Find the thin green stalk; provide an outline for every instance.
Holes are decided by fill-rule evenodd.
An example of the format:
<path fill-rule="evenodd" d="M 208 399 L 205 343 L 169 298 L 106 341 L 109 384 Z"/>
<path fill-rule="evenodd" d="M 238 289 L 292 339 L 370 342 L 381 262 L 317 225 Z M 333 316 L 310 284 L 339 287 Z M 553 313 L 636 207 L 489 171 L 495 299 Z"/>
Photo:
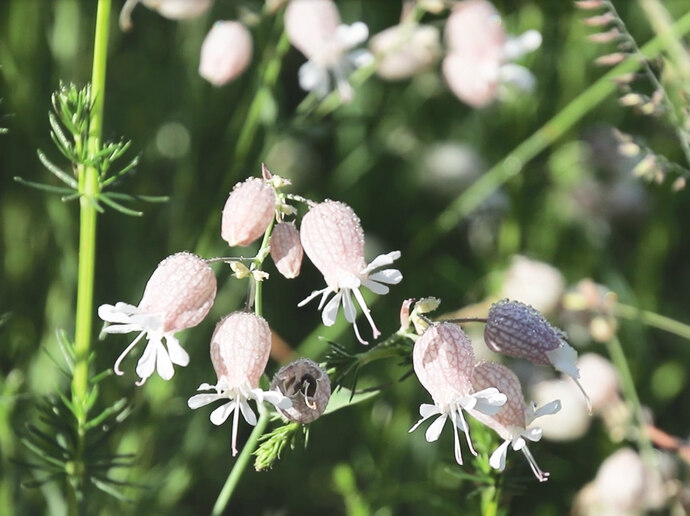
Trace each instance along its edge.
<path fill-rule="evenodd" d="M 78 278 L 75 338 L 75 363 L 72 384 L 72 396 L 78 424 L 78 440 L 75 475 L 83 476 L 83 470 L 80 466 L 84 447 L 85 427 L 87 419 L 85 403 L 89 388 L 89 357 L 91 349 L 92 318 L 95 265 L 97 214 L 95 200 L 100 193 L 99 178 L 99 170 L 92 166 L 78 166 L 78 184 L 80 195 L 80 220 Z M 89 158 L 93 158 L 98 151 L 101 142 L 106 70 L 111 0 L 99 0 L 97 9 L 91 89 L 92 107 L 90 112 L 89 135 L 86 143 Z M 77 497 L 82 497 L 78 492 Z"/>
<path fill-rule="evenodd" d="M 681 337 L 690 340 L 690 326 L 678 321 L 651 311 L 639 309 L 633 306 L 617 303 L 612 311 L 616 317 L 632 320 L 636 320 L 651 327 L 663 330 Z"/>
<path fill-rule="evenodd" d="M 253 262 L 254 270 L 261 271 L 263 262 L 266 256 L 265 249 L 268 247 L 270 238 L 274 225 L 275 219 L 273 219 L 266 230 L 263 237 L 260 248 Z M 251 278 L 250 281 L 254 282 L 254 311 L 257 316 L 262 316 L 263 311 L 262 294 L 263 281 L 258 281 Z"/>
<path fill-rule="evenodd" d="M 221 515 L 224 511 L 253 453 L 257 446 L 259 439 L 266 428 L 270 417 L 269 411 L 259 404 L 259 408 L 260 416 L 256 425 L 233 467 L 215 503 L 211 515 L 216 516 Z"/>
<path fill-rule="evenodd" d="M 427 230 L 419 233 L 417 239 L 412 243 L 411 251 L 414 256 L 419 256 L 431 247 L 438 237 L 450 231 L 467 215 L 499 187 L 521 171 L 525 165 L 561 137 L 594 108 L 618 88 L 612 79 L 633 72 L 641 66 L 640 56 L 633 55 L 612 69 L 571 102 L 548 122 L 523 142 L 473 184 L 444 210 Z M 656 57 L 667 46 L 664 38 L 657 36 L 641 48 L 641 53 L 650 58 Z M 678 38 L 690 31 L 690 13 L 687 13 L 673 25 L 673 35 Z"/>
<path fill-rule="evenodd" d="M 497 486 L 493 485 L 482 488 L 481 493 L 481 512 L 482 516 L 496 516 L 498 511 L 499 504 L 498 503 L 498 495 L 499 491 Z"/>

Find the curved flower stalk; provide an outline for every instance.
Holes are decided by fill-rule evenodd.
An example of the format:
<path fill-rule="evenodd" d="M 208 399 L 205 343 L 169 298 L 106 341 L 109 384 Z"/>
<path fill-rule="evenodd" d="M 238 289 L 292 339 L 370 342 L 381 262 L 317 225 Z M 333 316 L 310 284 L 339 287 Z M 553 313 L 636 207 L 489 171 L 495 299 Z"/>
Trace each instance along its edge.
<path fill-rule="evenodd" d="M 316 297 L 322 296 L 318 307 L 322 312 L 322 321 L 327 326 L 334 325 L 341 303 L 347 321 L 353 324 L 355 333 L 360 343 L 367 344 L 362 338 L 355 322 L 356 310 L 352 299 L 353 295 L 371 326 L 374 338 L 381 335 L 374 322 L 369 309 L 360 291 L 360 287 L 366 287 L 376 294 L 385 295 L 390 291 L 386 284 L 398 284 L 402 279 L 402 274 L 396 269 L 375 270 L 391 264 L 401 256 L 398 250 L 377 257 L 367 265 L 364 258 L 364 234 L 359 219 L 351 208 L 344 203 L 328 200 L 314 206 L 303 218 L 300 231 L 302 246 L 307 256 L 323 275 L 327 285 L 325 289 L 314 291 L 297 305 L 303 306 Z M 330 294 L 335 295 L 328 301 Z"/>
<path fill-rule="evenodd" d="M 426 432 L 426 441 L 432 442 L 438 439 L 448 418 L 450 418 L 454 433 L 454 450 L 456 462 L 463 465 L 458 429 L 465 434 L 468 447 L 473 455 L 478 455 L 472 446 L 468 425 L 462 414 L 463 410 L 471 410 L 493 416 L 506 401 L 506 396 L 493 385 L 476 392 L 472 382 L 474 355 L 470 340 L 457 325 L 449 323 L 441 323 L 431 325 L 415 343 L 413 351 L 414 370 L 420 382 L 432 396 L 434 404 L 421 404 L 420 409 L 421 418 L 408 432 L 413 431 L 423 422 L 430 418 L 437 416 Z"/>
<path fill-rule="evenodd" d="M 188 252 L 180 252 L 168 257 L 160 263 L 147 283 L 143 296 L 138 306 L 120 302 L 115 305 L 104 304 L 99 307 L 98 314 L 101 319 L 112 324 L 103 328 L 105 333 L 128 333 L 134 331 L 141 332 L 118 358 L 114 366 L 115 373 L 120 375 L 124 374 L 119 367 L 124 358 L 145 335 L 149 342 L 136 367 L 136 372 L 141 379 L 135 384 L 142 385 L 152 375 L 155 369 L 164 380 L 169 380 L 174 374 L 173 364 L 184 366 L 189 364 L 189 355 L 180 345 L 174 334 L 184 329 L 196 326 L 205 318 L 214 302 L 217 288 L 215 276 L 209 264 L 201 258 Z M 167 347 L 162 345 L 165 339 Z"/>
<path fill-rule="evenodd" d="M 351 25 L 342 25 L 336 4 L 331 0 L 292 0 L 287 7 L 284 20 L 286 32 L 291 44 L 303 53 L 308 60 L 299 70 L 299 81 L 302 88 L 308 91 L 315 91 L 319 96 L 324 96 L 331 90 L 331 75 L 343 102 L 350 101 L 353 97 L 353 90 L 348 81 L 348 77 L 354 69 L 367 64 L 372 60 L 371 54 L 365 50 L 347 51 L 366 41 L 368 34 L 368 28 L 363 22 L 357 22 Z"/>
<path fill-rule="evenodd" d="M 442 64 L 443 72 L 446 81 L 453 92 L 459 99 L 474 107 L 483 107 L 490 103 L 497 97 L 501 83 L 512 82 L 524 89 L 532 89 L 534 80 L 529 71 L 509 62 L 541 46 L 541 35 L 536 31 L 529 31 L 516 38 L 509 38 L 506 33 L 499 14 L 491 3 L 485 0 L 467 0 L 457 4 L 446 22 L 445 36 L 449 51 Z"/>
<path fill-rule="evenodd" d="M 175 20 L 191 18 L 199 16 L 209 9 L 213 3 L 213 0 L 127 0 L 124 5 L 120 13 L 119 22 L 121 30 L 127 31 L 132 30 L 131 13 L 138 3 L 141 3 L 148 8 L 155 10 L 163 17 Z"/>
<path fill-rule="evenodd" d="M 566 336 L 562 331 L 550 325 L 542 315 L 532 307 L 519 302 L 505 299 L 492 305 L 489 312 L 484 332 L 485 343 L 492 351 L 513 357 L 526 359 L 537 365 L 550 365 L 572 378 L 585 397 L 591 414 L 591 403 L 588 396 L 579 381 L 579 371 L 576 365 L 577 353 L 565 340 Z"/>
<path fill-rule="evenodd" d="M 197 409 L 218 400 L 229 400 L 211 413 L 210 420 L 215 425 L 222 425 L 233 413 L 232 444 L 232 453 L 234 457 L 237 453 L 237 434 L 240 412 L 247 423 L 253 426 L 257 424 L 257 418 L 247 401 L 253 398 L 258 404 L 267 401 L 282 409 L 288 409 L 292 405 L 289 399 L 277 391 L 262 391 L 258 386 L 269 357 L 271 342 L 271 334 L 268 324 L 264 319 L 249 312 L 234 312 L 219 322 L 212 336 L 210 348 L 211 359 L 218 380 L 215 386 L 204 382 L 197 390 L 216 392 L 193 395 L 188 401 L 188 406 L 192 409 Z"/>
<path fill-rule="evenodd" d="M 495 414 L 490 416 L 471 410 L 470 413 L 477 419 L 495 431 L 505 441 L 492 454 L 489 461 L 491 467 L 500 471 L 504 470 L 508 447 L 522 451 L 537 479 L 541 482 L 548 480 L 550 474 L 541 470 L 527 447 L 527 440 L 535 442 L 540 440 L 542 435 L 541 427 L 529 427 L 536 418 L 558 412 L 561 407 L 560 401 L 556 400 L 538 408 L 535 404 L 525 405 L 519 380 L 511 370 L 500 364 L 492 362 L 483 362 L 475 365 L 472 382 L 475 389 L 483 389 L 489 387 L 495 387 L 507 395 L 507 401 Z"/>

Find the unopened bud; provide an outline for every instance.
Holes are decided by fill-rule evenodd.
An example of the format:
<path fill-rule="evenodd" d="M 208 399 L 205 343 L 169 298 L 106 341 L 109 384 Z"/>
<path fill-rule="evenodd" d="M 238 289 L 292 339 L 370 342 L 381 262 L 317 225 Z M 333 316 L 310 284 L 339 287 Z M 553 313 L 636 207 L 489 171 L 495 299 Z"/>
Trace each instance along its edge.
<path fill-rule="evenodd" d="M 214 0 L 127 0 L 122 8 L 119 19 L 120 28 L 124 31 L 128 31 L 132 29 L 131 14 L 135 6 L 139 3 L 141 3 L 148 8 L 156 11 L 162 16 L 166 18 L 175 20 L 193 18 L 199 16 L 209 9 Z"/>
<path fill-rule="evenodd" d="M 322 415 L 328 404 L 331 392 L 330 380 L 326 372 L 315 362 L 309 359 L 301 358 L 282 368 L 275 374 L 270 386 L 271 390 L 276 390 L 291 400 L 292 406 L 287 409 L 278 409 L 283 416 L 292 421 L 304 424 L 312 422 Z"/>
<path fill-rule="evenodd" d="M 289 279 L 295 278 L 300 274 L 303 255 L 303 249 L 300 240 L 300 234 L 293 223 L 278 223 L 273 230 L 270 240 L 270 253 L 274 263 L 279 272 L 285 277 Z"/>
<path fill-rule="evenodd" d="M 608 31 L 599 33 L 587 35 L 589 40 L 595 43 L 608 43 L 613 41 L 621 37 L 621 32 L 617 28 L 613 28 Z"/>
<path fill-rule="evenodd" d="M 602 66 L 613 66 L 618 64 L 625 60 L 628 56 L 628 54 L 621 52 L 614 53 L 601 56 L 595 60 L 595 64 Z"/>
<path fill-rule="evenodd" d="M 583 20 L 583 24 L 590 26 L 594 26 L 598 27 L 607 25 L 615 20 L 615 16 L 611 12 L 607 12 L 600 15 L 590 17 Z"/>
<path fill-rule="evenodd" d="M 243 24 L 233 21 L 220 21 L 215 23 L 202 43 L 199 70 L 199 74 L 215 86 L 221 86 L 231 81 L 243 73 L 251 61 L 252 53 L 252 41 L 250 33 Z"/>
<path fill-rule="evenodd" d="M 233 276 L 239 279 L 243 279 L 247 277 L 250 273 L 250 269 L 241 262 L 233 261 L 229 263 L 230 267 L 233 272 Z"/>
<path fill-rule="evenodd" d="M 638 162 L 632 170 L 632 174 L 637 177 L 650 177 L 657 168 L 656 159 L 653 154 L 647 154 L 643 159 Z"/>
<path fill-rule="evenodd" d="M 274 215 L 276 201 L 275 190 L 262 179 L 250 178 L 245 181 L 236 185 L 227 200 L 222 213 L 221 236 L 231 246 L 245 246 L 250 244 L 261 237 L 271 222 Z"/>
<path fill-rule="evenodd" d="M 597 9 L 603 7 L 604 3 L 603 0 L 578 0 L 574 2 L 576 7 L 584 10 Z"/>
<path fill-rule="evenodd" d="M 629 107 L 636 106 L 640 105 L 644 100 L 643 96 L 639 94 L 633 93 L 629 93 L 619 98 L 619 103 L 623 106 Z"/>

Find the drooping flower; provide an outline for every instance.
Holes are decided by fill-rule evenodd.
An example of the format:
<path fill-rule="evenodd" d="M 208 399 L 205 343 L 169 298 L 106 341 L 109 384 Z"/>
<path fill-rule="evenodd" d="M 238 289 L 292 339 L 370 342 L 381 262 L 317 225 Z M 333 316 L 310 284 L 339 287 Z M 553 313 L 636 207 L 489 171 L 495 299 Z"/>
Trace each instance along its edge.
<path fill-rule="evenodd" d="M 481 390 L 490 387 L 496 387 L 507 396 L 507 401 L 495 414 L 490 416 L 470 410 L 474 417 L 495 431 L 505 441 L 493 453 L 490 458 L 490 466 L 500 471 L 504 470 L 508 447 L 522 451 L 537 479 L 541 482 L 548 480 L 549 473 L 541 470 L 527 447 L 527 440 L 535 442 L 540 440 L 542 435 L 541 427 L 529 427 L 535 418 L 558 412 L 561 408 L 559 399 L 538 408 L 534 403 L 529 405 L 525 404 L 520 383 L 516 375 L 509 368 L 494 362 L 482 362 L 475 365 L 472 382 L 475 389 Z"/>
<path fill-rule="evenodd" d="M 348 81 L 348 77 L 353 70 L 371 61 L 371 56 L 366 50 L 347 52 L 368 38 L 368 27 L 360 21 L 350 25 L 342 25 L 336 4 L 331 0 L 291 0 L 286 9 L 284 19 L 286 33 L 292 45 L 302 52 L 308 60 L 299 70 L 299 81 L 302 88 L 308 91 L 314 91 L 321 96 L 325 96 L 331 89 L 331 75 L 343 101 L 350 101 L 353 96 L 352 88 Z"/>
<path fill-rule="evenodd" d="M 271 256 L 276 267 L 283 276 L 289 279 L 295 278 L 300 274 L 303 255 L 303 250 L 300 238 L 300 234 L 293 223 L 277 223 L 272 231 L 269 243 Z"/>
<path fill-rule="evenodd" d="M 234 312 L 219 322 L 211 338 L 210 353 L 213 366 L 217 376 L 216 386 L 206 383 L 200 384 L 199 391 L 217 391 L 213 393 L 197 394 L 188 399 L 188 406 L 192 409 L 196 409 L 218 400 L 229 400 L 211 413 L 210 419 L 213 424 L 221 426 L 233 412 L 232 447 L 233 456 L 237 454 L 237 434 L 240 412 L 248 424 L 253 426 L 258 421 L 247 400 L 254 399 L 258 404 L 267 401 L 280 408 L 286 409 L 291 406 L 290 400 L 277 391 L 262 391 L 258 386 L 269 357 L 271 344 L 271 332 L 265 319 L 248 312 Z"/>
<path fill-rule="evenodd" d="M 471 442 L 468 425 L 462 413 L 464 409 L 490 415 L 495 414 L 506 401 L 506 396 L 493 386 L 476 391 L 472 384 L 474 361 L 474 354 L 470 340 L 458 326 L 450 323 L 438 323 L 429 327 L 414 344 L 413 355 L 414 370 L 420 382 L 432 396 L 434 404 L 421 404 L 420 409 L 421 418 L 409 431 L 414 431 L 421 423 L 432 417 L 437 416 L 436 420 L 428 428 L 425 435 L 428 442 L 437 441 L 448 418 L 450 418 L 454 433 L 454 446 L 455 458 L 458 464 L 463 464 L 458 429 L 464 433 L 471 453 L 476 455 Z"/>
<path fill-rule="evenodd" d="M 98 309 L 98 314 L 101 319 L 112 324 L 104 328 L 104 333 L 128 333 L 134 331 L 141 332 L 118 358 L 114 367 L 115 374 L 123 375 L 119 367 L 123 359 L 145 335 L 149 342 L 135 369 L 141 380 L 136 385 L 141 385 L 153 374 L 154 368 L 163 379 L 168 380 L 174 375 L 173 363 L 185 367 L 189 362 L 189 356 L 180 345 L 174 334 L 184 329 L 198 325 L 208 313 L 215 299 L 217 285 L 214 273 L 209 264 L 201 258 L 188 252 L 180 252 L 168 257 L 160 263 L 148 281 L 142 298 L 138 306 L 120 302 L 115 305 L 103 304 Z"/>
<path fill-rule="evenodd" d="M 353 324 L 357 339 L 364 344 L 368 344 L 360 335 L 355 321 L 356 311 L 352 298 L 353 295 L 371 326 L 375 339 L 381 334 L 374 322 L 369 309 L 360 291 L 360 287 L 366 287 L 376 294 L 385 295 L 390 291 L 386 284 L 398 284 L 402 279 L 402 274 L 396 269 L 375 270 L 391 264 L 401 256 L 398 250 L 377 257 L 367 266 L 364 256 L 364 234 L 359 219 L 351 208 L 344 203 L 328 200 L 314 206 L 303 218 L 300 231 L 302 245 L 306 254 L 323 276 L 327 284 L 326 288 L 312 292 L 309 296 L 299 303 L 300 308 L 320 294 L 319 311 L 323 308 L 322 321 L 327 326 L 334 325 L 341 303 L 347 321 Z M 329 294 L 335 294 L 329 302 Z"/>
<path fill-rule="evenodd" d="M 148 8 L 156 11 L 163 17 L 175 20 L 193 18 L 199 16 L 209 9 L 214 0 L 127 0 L 122 8 L 119 19 L 120 28 L 124 31 L 128 31 L 132 29 L 131 14 L 137 4 L 141 3 Z"/>
<path fill-rule="evenodd" d="M 371 38 L 370 47 L 377 60 L 377 74 L 381 77 L 388 80 L 401 80 L 409 78 L 428 69 L 435 63 L 441 52 L 439 31 L 436 27 L 429 25 L 420 25 L 407 22 L 386 29 Z"/>
<path fill-rule="evenodd" d="M 325 370 L 312 360 L 305 358 L 301 358 L 281 368 L 275 375 L 271 383 L 271 389 L 276 390 L 291 400 L 292 406 L 286 409 L 279 409 L 279 412 L 289 420 L 304 424 L 312 422 L 322 415 L 326 408 L 331 394 L 330 380 Z"/>
<path fill-rule="evenodd" d="M 514 82 L 528 90 L 534 80 L 526 69 L 508 62 L 539 47 L 541 43 L 541 35 L 536 31 L 529 31 L 517 38 L 507 38 L 500 16 L 492 4 L 485 0 L 466 0 L 456 5 L 446 23 L 445 36 L 449 51 L 442 65 L 444 77 L 454 94 L 461 100 L 474 107 L 484 107 L 497 97 L 499 85 L 503 82 Z"/>
<path fill-rule="evenodd" d="M 251 177 L 246 180 L 235 185 L 226 202 L 222 213 L 221 230 L 221 236 L 231 246 L 246 246 L 252 243 L 262 236 L 274 217 L 276 202 L 276 196 L 274 188 L 265 180 L 259 178 Z"/>
<path fill-rule="evenodd" d="M 576 365 L 577 353 L 565 340 L 566 336 L 562 331 L 550 325 L 543 316 L 532 307 L 519 302 L 505 299 L 493 304 L 490 309 L 484 332 L 485 343 L 492 351 L 509 356 L 526 359 L 537 365 L 552 365 L 555 369 L 564 373 L 572 378 L 585 396 L 587 403 L 591 408 L 589 398 L 578 380 L 579 372 Z"/>
<path fill-rule="evenodd" d="M 218 21 L 213 26 L 205 38 L 201 48 L 199 74 L 215 86 L 221 86 L 233 80 L 244 72 L 251 61 L 252 53 L 252 40 L 251 35 L 247 29 L 242 23 L 234 21 Z"/>

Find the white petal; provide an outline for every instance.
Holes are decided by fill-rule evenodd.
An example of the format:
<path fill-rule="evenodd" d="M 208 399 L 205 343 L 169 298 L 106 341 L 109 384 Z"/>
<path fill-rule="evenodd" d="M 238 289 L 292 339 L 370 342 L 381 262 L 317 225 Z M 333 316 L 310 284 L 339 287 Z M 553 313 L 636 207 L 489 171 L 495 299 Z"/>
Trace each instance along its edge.
<path fill-rule="evenodd" d="M 322 312 L 322 321 L 325 326 L 331 326 L 335 323 L 342 295 L 342 292 L 339 292 L 328 302 Z"/>
<path fill-rule="evenodd" d="M 532 73 L 526 68 L 522 66 L 509 63 L 502 65 L 499 69 L 499 81 L 504 84 L 508 83 L 513 85 L 525 92 L 530 92 L 535 89 L 536 79 Z"/>
<path fill-rule="evenodd" d="M 498 391 L 494 386 L 490 388 L 484 389 L 473 394 L 469 397 L 476 399 L 476 403 L 473 409 L 490 416 L 495 415 L 502 406 L 506 403 L 507 399 L 506 395 Z"/>
<path fill-rule="evenodd" d="M 130 318 L 129 316 L 134 313 L 137 313 L 138 309 L 132 305 L 130 305 L 123 303 L 119 303 L 115 306 L 107 304 L 99 306 L 98 311 L 98 315 L 102 320 L 113 323 L 128 323 Z M 124 309 L 120 308 L 121 305 L 128 308 Z"/>
<path fill-rule="evenodd" d="M 381 267 L 385 266 L 390 265 L 401 256 L 400 251 L 394 251 L 389 253 L 380 255 L 375 258 L 368 265 L 363 271 L 363 274 L 367 274 L 372 271 Z"/>
<path fill-rule="evenodd" d="M 418 421 L 413 426 L 408 432 L 409 433 L 413 432 L 418 426 L 426 420 L 434 415 L 442 413 L 438 407 L 434 405 L 428 404 L 422 404 L 419 409 L 420 414 L 422 418 Z"/>
<path fill-rule="evenodd" d="M 172 363 L 182 366 L 187 366 L 189 363 L 189 356 L 187 352 L 179 345 L 179 340 L 171 334 L 165 335 L 168 352 Z"/>
<path fill-rule="evenodd" d="M 114 372 L 118 375 L 125 374 L 120 370 L 119 366 L 126 356 L 134 347 L 141 339 L 146 333 L 142 331 L 127 347 L 119 356 L 116 360 L 114 367 Z"/>
<path fill-rule="evenodd" d="M 431 442 L 436 441 L 439 437 L 442 431 L 444 426 L 447 419 L 447 414 L 442 414 L 430 425 L 425 434 L 426 442 Z"/>
<path fill-rule="evenodd" d="M 141 383 L 145 382 L 154 372 L 156 364 L 156 353 L 157 345 L 160 345 L 160 342 L 149 342 L 145 349 L 143 354 L 139 360 L 136 367 L 136 374 L 140 377 L 142 381 Z"/>
<path fill-rule="evenodd" d="M 319 295 L 323 294 L 331 290 L 328 286 L 325 289 L 313 291 L 311 294 L 297 304 L 298 307 L 302 307 L 308 303 L 313 299 Z"/>
<path fill-rule="evenodd" d="M 264 400 L 281 409 L 287 409 L 291 407 L 292 403 L 290 399 L 280 393 L 276 391 L 263 391 Z"/>
<path fill-rule="evenodd" d="M 512 440 L 512 448 L 516 451 L 518 451 L 522 449 L 526 446 L 526 442 L 524 438 L 520 437 L 516 437 L 516 438 Z"/>
<path fill-rule="evenodd" d="M 373 334 L 373 338 L 378 338 L 381 334 L 381 333 L 376 326 L 369 309 L 359 289 L 354 289 L 353 293 L 363 313 L 370 324 Z"/>
<path fill-rule="evenodd" d="M 306 91 L 313 91 L 322 96 L 328 92 L 329 86 L 329 80 L 327 70 L 323 67 L 311 61 L 306 61 L 300 68 L 298 72 L 299 82 L 301 88 Z"/>
<path fill-rule="evenodd" d="M 129 333 L 133 331 L 141 331 L 145 329 L 139 324 L 115 324 L 104 327 L 102 331 L 107 334 L 122 334 Z"/>
<path fill-rule="evenodd" d="M 365 41 L 366 41 L 369 32 L 366 24 L 360 21 L 359 21 L 349 25 L 339 25 L 336 29 L 335 36 L 344 48 L 351 48 Z"/>
<path fill-rule="evenodd" d="M 257 419 L 255 414 L 245 399 L 240 399 L 239 404 L 241 412 L 246 422 L 254 427 L 257 423 Z"/>
<path fill-rule="evenodd" d="M 502 443 L 491 455 L 489 461 L 490 466 L 494 469 L 502 472 L 505 468 L 506 459 L 508 448 L 510 441 L 508 440 Z"/>
<path fill-rule="evenodd" d="M 535 30 L 529 30 L 517 37 L 511 38 L 506 42 L 503 49 L 504 57 L 506 61 L 511 61 L 535 50 L 541 46 L 542 40 L 541 34 Z"/>
<path fill-rule="evenodd" d="M 534 411 L 533 415 L 532 420 L 547 415 L 552 415 L 560 411 L 561 407 L 561 400 L 555 400 L 540 407 Z"/>
<path fill-rule="evenodd" d="M 210 420 L 214 425 L 218 426 L 224 423 L 230 415 L 236 408 L 237 404 L 235 400 L 229 402 L 215 409 L 210 415 Z"/>
<path fill-rule="evenodd" d="M 348 290 L 344 290 L 338 295 L 342 295 L 343 307 L 344 314 L 347 321 L 351 323 L 355 321 L 357 313 L 350 293 Z"/>
<path fill-rule="evenodd" d="M 360 68 L 374 63 L 374 57 L 372 53 L 365 49 L 360 49 L 352 51 L 348 54 L 347 58 L 354 68 Z"/>
<path fill-rule="evenodd" d="M 477 456 L 477 452 L 474 450 L 470 435 L 469 428 L 467 423 L 464 418 L 462 411 L 458 408 L 457 410 L 453 412 L 453 418 L 454 426 L 462 430 L 465 434 L 467 443 L 471 453 L 475 456 Z"/>
<path fill-rule="evenodd" d="M 198 391 L 207 390 L 218 390 L 216 386 L 206 383 L 202 383 L 197 389 Z"/>
<path fill-rule="evenodd" d="M 385 270 L 374 273 L 369 276 L 369 279 L 379 282 L 389 284 L 398 284 L 403 278 L 402 274 L 399 270 L 395 269 L 385 269 Z"/>
<path fill-rule="evenodd" d="M 536 442 L 540 440 L 542 436 L 542 429 L 539 427 L 533 427 L 526 430 L 526 431 L 522 433 L 523 436 L 531 441 Z"/>
<path fill-rule="evenodd" d="M 362 286 L 364 286 L 374 293 L 378 295 L 385 295 L 389 293 L 390 289 L 386 286 L 371 280 L 372 279 L 363 279 L 361 282 Z"/>
<path fill-rule="evenodd" d="M 174 369 L 173 364 L 167 351 L 160 340 L 156 346 L 156 368 L 159 375 L 163 380 L 169 380 L 173 377 L 174 373 Z"/>
<path fill-rule="evenodd" d="M 217 400 L 222 398 L 223 396 L 216 394 L 198 394 L 193 396 L 188 399 L 187 403 L 190 409 L 196 409 L 207 405 Z"/>

